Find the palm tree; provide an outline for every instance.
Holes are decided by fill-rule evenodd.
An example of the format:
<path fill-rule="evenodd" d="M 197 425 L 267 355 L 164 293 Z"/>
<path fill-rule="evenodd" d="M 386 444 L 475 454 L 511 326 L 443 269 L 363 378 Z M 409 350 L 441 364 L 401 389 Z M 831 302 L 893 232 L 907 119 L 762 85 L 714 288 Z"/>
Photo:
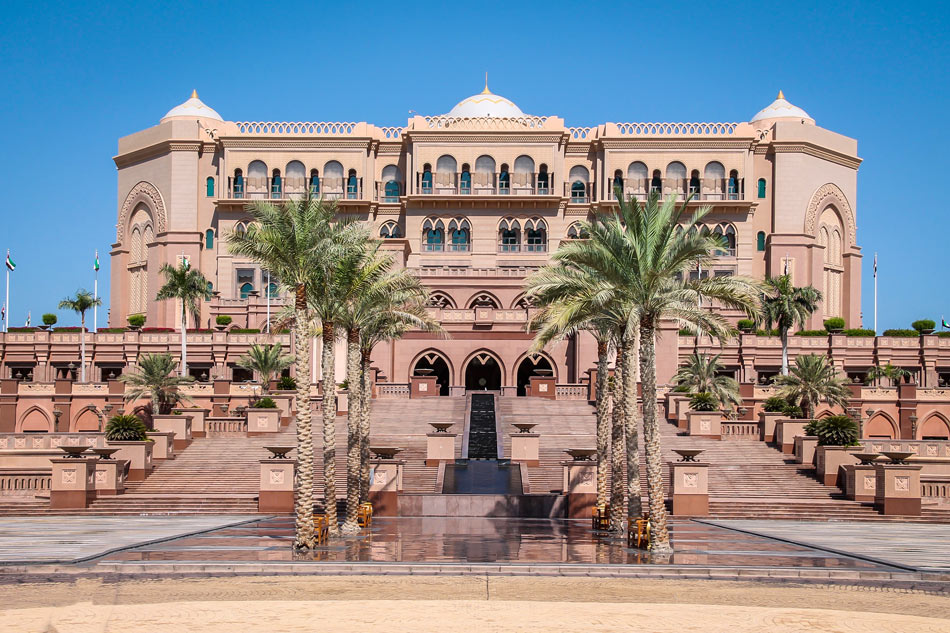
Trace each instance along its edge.
<path fill-rule="evenodd" d="M 732 378 L 721 374 L 723 366 L 720 360 L 721 354 L 712 357 L 699 353 L 694 353 L 688 357 L 685 364 L 679 368 L 673 379 L 677 385 L 687 387 L 689 393 L 705 392 L 714 395 L 719 402 L 728 410 L 732 410 L 741 403 L 741 399 L 738 382 Z"/>
<path fill-rule="evenodd" d="M 187 259 L 183 257 L 182 261 L 176 268 L 167 263 L 160 268 L 160 272 L 165 276 L 165 282 L 158 292 L 155 299 L 160 300 L 177 299 L 181 301 L 181 376 L 187 376 L 187 350 L 186 337 L 189 312 L 193 315 L 197 326 L 200 315 L 200 306 L 199 301 L 211 299 L 211 292 L 208 287 L 208 281 L 200 270 L 191 268 Z"/>
<path fill-rule="evenodd" d="M 295 497 L 295 549 L 311 549 L 316 545 L 313 527 L 313 449 L 310 399 L 310 341 L 313 319 L 308 303 L 317 286 L 323 286 L 322 277 L 342 251 L 339 230 L 334 224 L 335 205 L 308 197 L 303 199 L 287 201 L 280 205 L 259 201 L 248 208 L 253 221 L 246 232 L 228 235 L 229 251 L 257 261 L 294 293 L 294 315 L 292 328 L 295 345 L 295 374 L 297 382 L 296 404 L 297 414 L 296 425 L 298 465 L 297 489 Z M 326 505 L 335 507 L 335 492 Z M 333 491 L 332 478 L 329 487 Z M 332 400 L 332 385 L 329 396 Z"/>
<path fill-rule="evenodd" d="M 59 309 L 67 309 L 72 310 L 80 315 L 81 319 L 81 370 L 80 382 L 86 382 L 86 359 L 85 336 L 85 313 L 94 307 L 102 305 L 101 298 L 96 297 L 91 293 L 84 289 L 79 289 L 74 297 L 68 297 L 62 300 L 58 305 Z"/>
<path fill-rule="evenodd" d="M 899 385 L 901 380 L 909 377 L 912 375 L 910 371 L 898 366 L 894 366 L 889 362 L 884 365 L 872 367 L 867 373 L 867 380 L 872 382 L 881 378 L 888 378 L 892 386 Z"/>
<path fill-rule="evenodd" d="M 797 287 L 793 286 L 789 275 L 786 274 L 775 278 L 770 277 L 765 280 L 765 289 L 761 297 L 761 320 L 767 328 L 776 327 L 780 333 L 782 345 L 782 375 L 788 375 L 789 370 L 788 355 L 788 332 L 796 323 L 800 327 L 804 327 L 806 321 L 817 308 L 822 298 L 821 292 L 811 286 Z"/>
<path fill-rule="evenodd" d="M 254 344 L 249 348 L 247 354 L 237 359 L 237 365 L 248 370 L 257 372 L 261 379 L 263 393 L 268 392 L 270 382 L 276 374 L 278 374 L 293 363 L 294 357 L 283 353 L 283 347 L 279 342 L 271 345 Z"/>
<path fill-rule="evenodd" d="M 125 400 L 130 402 L 145 397 L 149 398 L 158 415 L 167 415 L 171 413 L 173 407 L 183 401 L 191 401 L 190 397 L 180 391 L 181 387 L 195 381 L 192 376 L 176 376 L 176 362 L 170 354 L 144 354 L 138 358 L 138 367 L 136 372 L 122 375 L 119 379 L 127 385 Z"/>
<path fill-rule="evenodd" d="M 590 239 L 573 241 L 563 245 L 554 257 L 560 261 L 567 261 L 597 272 L 597 284 L 615 288 L 614 297 L 620 297 L 636 309 L 629 312 L 639 320 L 639 358 L 643 400 L 644 439 L 646 451 L 647 482 L 654 551 L 670 552 L 662 474 L 661 451 L 656 407 L 657 397 L 655 344 L 656 330 L 662 320 L 677 320 L 680 325 L 702 330 L 715 338 L 728 337 L 734 331 L 722 315 L 699 307 L 714 302 L 755 315 L 760 285 L 753 280 L 737 276 L 689 279 L 689 273 L 701 266 L 708 268 L 714 253 L 724 248 L 724 240 L 698 224 L 709 213 L 709 207 L 700 208 L 690 217 L 687 211 L 688 200 L 678 205 L 674 197 L 661 201 L 658 194 L 653 194 L 643 205 L 633 199 L 620 199 L 619 210 L 615 216 L 598 219 L 584 226 Z M 595 292 L 591 296 L 609 297 L 610 292 Z M 634 408 L 628 401 L 628 411 Z"/>
<path fill-rule="evenodd" d="M 825 355 L 799 355 L 789 375 L 775 376 L 773 383 L 779 386 L 778 395 L 802 407 L 809 419 L 814 419 L 815 410 L 819 402 L 823 400 L 832 406 L 838 405 L 846 409 L 850 395 L 847 378 L 838 377 L 838 372 L 828 361 Z"/>

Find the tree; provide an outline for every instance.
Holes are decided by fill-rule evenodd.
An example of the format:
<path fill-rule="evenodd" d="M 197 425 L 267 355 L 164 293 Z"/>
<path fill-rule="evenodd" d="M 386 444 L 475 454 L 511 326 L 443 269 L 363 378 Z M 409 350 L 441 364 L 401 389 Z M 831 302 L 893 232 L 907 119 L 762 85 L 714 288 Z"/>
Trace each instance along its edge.
<path fill-rule="evenodd" d="M 909 370 L 898 366 L 894 366 L 889 362 L 884 365 L 872 367 L 867 373 L 867 381 L 874 381 L 883 378 L 887 378 L 890 382 L 891 386 L 895 386 L 899 385 L 901 380 L 909 378 L 912 374 Z"/>
<path fill-rule="evenodd" d="M 765 288 L 761 297 L 761 320 L 768 329 L 774 327 L 779 330 L 782 344 L 782 375 L 789 375 L 788 351 L 788 331 L 794 326 L 804 327 L 806 321 L 817 308 L 822 298 L 821 292 L 810 286 L 794 287 L 788 274 L 765 279 Z"/>
<path fill-rule="evenodd" d="M 62 300 L 58 306 L 61 309 L 69 309 L 79 314 L 81 318 L 81 355 L 80 382 L 86 382 L 86 358 L 85 335 L 85 313 L 94 307 L 102 305 L 101 298 L 96 297 L 91 293 L 84 289 L 79 289 L 74 297 L 68 297 Z M 44 315 L 44 323 L 45 323 L 47 315 Z M 55 315 L 54 316 L 53 323 L 55 323 Z"/>
<path fill-rule="evenodd" d="M 278 374 L 293 363 L 295 357 L 283 353 L 283 346 L 279 343 L 268 345 L 254 344 L 248 350 L 247 354 L 237 359 L 237 365 L 248 370 L 257 372 L 261 379 L 263 392 L 268 393 L 269 384 L 273 377 Z"/>
<path fill-rule="evenodd" d="M 655 342 L 657 329 L 663 320 L 675 320 L 682 326 L 701 330 L 716 338 L 730 337 L 734 331 L 722 315 L 700 307 L 715 302 L 727 308 L 737 309 L 752 315 L 757 313 L 757 298 L 762 288 L 754 280 L 737 276 L 690 279 L 690 273 L 701 266 L 708 269 L 714 253 L 726 247 L 724 239 L 698 224 L 709 212 L 709 207 L 702 207 L 690 216 L 686 201 L 678 205 L 673 196 L 663 202 L 655 192 L 644 204 L 620 196 L 618 213 L 584 224 L 589 239 L 568 242 L 555 254 L 555 258 L 596 272 L 598 284 L 613 288 L 613 301 L 619 299 L 634 307 L 629 313 L 637 319 L 639 331 L 639 359 L 643 399 L 643 422 L 649 504 L 654 551 L 670 552 L 662 473 L 660 438 L 658 427 Z M 633 398 L 628 398 L 628 412 L 633 409 Z M 603 291 L 600 296 L 607 298 L 612 293 Z"/>
<path fill-rule="evenodd" d="M 188 318 L 189 313 L 193 315 L 197 326 L 200 316 L 200 301 L 211 299 L 211 292 L 208 288 L 208 281 L 200 270 L 191 268 L 187 259 L 183 259 L 178 266 L 174 267 L 167 263 L 160 268 L 160 272 L 165 276 L 165 282 L 156 295 L 156 300 L 166 300 L 177 299 L 181 301 L 181 376 L 187 376 L 187 346 L 186 341 Z"/>
<path fill-rule="evenodd" d="M 313 448 L 310 397 L 311 376 L 310 367 L 310 341 L 314 317 L 308 304 L 312 296 L 324 282 L 322 278 L 342 251 L 339 227 L 334 223 L 335 205 L 308 197 L 298 200 L 291 200 L 278 205 L 267 202 L 256 202 L 248 209 L 253 221 L 245 232 L 228 234 L 229 251 L 257 261 L 281 282 L 294 296 L 292 329 L 295 346 L 295 373 L 297 381 L 296 405 L 297 413 L 296 424 L 297 448 L 299 464 L 295 500 L 295 549 L 310 549 L 315 546 L 313 523 Z M 327 500 L 327 507 L 333 506 L 335 519 L 335 492 Z M 332 382 L 324 399 L 332 399 Z M 324 489 L 335 490 L 331 482 Z"/>
<path fill-rule="evenodd" d="M 846 409 L 850 395 L 847 378 L 839 377 L 837 370 L 828 361 L 827 356 L 811 354 L 797 357 L 789 375 L 782 375 L 774 377 L 774 384 L 779 385 L 778 395 L 799 406 L 805 411 L 808 419 L 814 419 L 816 406 L 823 400 L 832 406 L 838 405 Z"/>
<path fill-rule="evenodd" d="M 169 415 L 173 407 L 184 401 L 192 402 L 191 398 L 180 391 L 181 387 L 195 381 L 191 376 L 175 376 L 176 362 L 170 354 L 145 354 L 139 357 L 137 371 L 124 374 L 118 378 L 127 385 L 125 400 L 130 402 L 142 398 L 148 398 L 159 415 Z"/>
<path fill-rule="evenodd" d="M 704 354 L 694 353 L 688 357 L 686 363 L 679 368 L 673 379 L 676 384 L 688 388 L 688 393 L 699 393 L 704 392 L 712 394 L 725 409 L 732 410 L 741 403 L 738 383 L 735 379 L 721 374 L 723 366 L 720 360 L 721 354 L 711 357 Z"/>

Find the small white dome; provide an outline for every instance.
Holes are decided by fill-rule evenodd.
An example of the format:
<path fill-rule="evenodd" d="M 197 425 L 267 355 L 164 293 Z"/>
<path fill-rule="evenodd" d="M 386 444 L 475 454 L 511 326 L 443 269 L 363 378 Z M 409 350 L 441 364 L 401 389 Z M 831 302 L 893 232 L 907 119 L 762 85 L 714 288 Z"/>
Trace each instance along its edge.
<path fill-rule="evenodd" d="M 447 116 L 462 118 L 478 118 L 482 117 L 505 118 L 521 117 L 525 115 L 516 104 L 502 96 L 491 93 L 487 85 L 482 92 L 464 99 L 454 106 Z"/>
<path fill-rule="evenodd" d="M 816 122 L 804 110 L 792 104 L 786 100 L 782 91 L 779 91 L 777 98 L 768 106 L 757 113 L 750 121 L 755 122 L 762 120 L 784 118 L 802 119 L 812 124 Z"/>
<path fill-rule="evenodd" d="M 211 119 L 219 121 L 223 121 L 220 115 L 214 110 L 203 103 L 198 97 L 196 90 L 192 92 L 191 97 L 183 103 L 171 109 L 161 120 L 161 122 L 173 118 L 188 118 L 192 119 L 199 118 Z"/>

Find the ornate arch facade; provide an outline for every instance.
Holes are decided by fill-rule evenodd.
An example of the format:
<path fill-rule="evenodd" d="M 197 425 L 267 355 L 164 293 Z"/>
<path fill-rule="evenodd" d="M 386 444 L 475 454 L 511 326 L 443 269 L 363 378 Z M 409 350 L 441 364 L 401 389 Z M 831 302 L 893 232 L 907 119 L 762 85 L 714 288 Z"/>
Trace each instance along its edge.
<path fill-rule="evenodd" d="M 854 212 L 843 191 L 836 184 L 828 183 L 818 188 L 813 195 L 806 210 L 804 226 L 805 233 L 812 236 L 817 236 L 819 214 L 829 206 L 833 206 L 837 211 L 845 225 L 845 231 L 849 238 L 848 248 L 853 248 L 856 244 L 856 220 Z"/>
<path fill-rule="evenodd" d="M 156 233 L 164 233 L 167 228 L 167 217 L 165 205 L 160 191 L 153 185 L 146 181 L 141 181 L 132 187 L 123 204 L 119 216 L 116 242 L 122 244 L 131 212 L 141 203 L 145 203 L 152 212 L 156 225 Z"/>
<path fill-rule="evenodd" d="M 510 385 L 508 371 L 498 354 L 485 348 L 481 348 L 469 354 L 460 365 L 460 384 L 464 384 L 467 370 L 469 365 L 473 360 L 478 359 L 481 364 L 484 364 L 487 358 L 492 358 L 497 364 L 500 370 L 502 387 Z"/>

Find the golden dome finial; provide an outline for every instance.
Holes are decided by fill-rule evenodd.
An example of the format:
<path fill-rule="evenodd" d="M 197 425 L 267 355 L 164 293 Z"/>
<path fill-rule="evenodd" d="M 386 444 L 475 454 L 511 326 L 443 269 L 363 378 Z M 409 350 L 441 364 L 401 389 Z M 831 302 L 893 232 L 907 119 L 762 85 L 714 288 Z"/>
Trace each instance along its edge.
<path fill-rule="evenodd" d="M 485 86 L 481 94 L 492 94 L 489 89 L 488 86 L 488 74 L 486 70 L 485 77 Z"/>
<path fill-rule="evenodd" d="M 777 99 L 785 99 L 785 97 L 782 90 L 780 89 L 778 93 Z"/>
<path fill-rule="evenodd" d="M 198 98 L 198 94 L 196 90 L 197 89 L 193 89 L 192 93 L 190 98 L 196 99 Z"/>

